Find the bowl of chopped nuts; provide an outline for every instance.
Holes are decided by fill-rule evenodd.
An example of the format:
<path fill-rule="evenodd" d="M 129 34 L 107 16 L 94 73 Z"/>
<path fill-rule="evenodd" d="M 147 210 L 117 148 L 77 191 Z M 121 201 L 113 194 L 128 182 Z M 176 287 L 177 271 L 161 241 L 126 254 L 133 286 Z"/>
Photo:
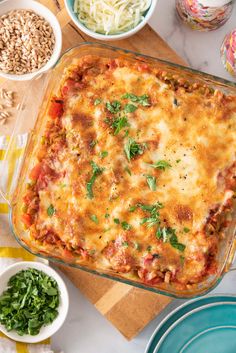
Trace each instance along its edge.
<path fill-rule="evenodd" d="M 56 17 L 49 9 L 38 2 L 31 0 L 5 0 L 0 3 L 0 76 L 13 80 L 29 80 L 42 73 L 47 71 L 55 65 L 61 54 L 62 40 L 62 35 L 60 26 Z"/>

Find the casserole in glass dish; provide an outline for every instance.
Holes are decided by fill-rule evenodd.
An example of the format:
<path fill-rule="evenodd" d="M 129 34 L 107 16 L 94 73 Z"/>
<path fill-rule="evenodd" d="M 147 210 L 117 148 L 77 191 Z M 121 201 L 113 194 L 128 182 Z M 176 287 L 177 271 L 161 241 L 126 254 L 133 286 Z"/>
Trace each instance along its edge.
<path fill-rule="evenodd" d="M 234 195 L 236 187 L 235 173 L 236 121 L 236 88 L 234 84 L 184 67 L 128 51 L 99 44 L 85 43 L 66 52 L 52 71 L 37 83 L 40 87 L 38 97 L 39 105 L 34 118 L 31 113 L 30 122 L 34 126 L 30 135 L 17 182 L 4 196 L 10 202 L 12 231 L 21 245 L 34 254 L 107 277 L 156 292 L 177 297 L 192 297 L 204 294 L 214 287 L 229 268 L 235 251 L 235 232 Z M 29 115 L 24 109 L 19 115 L 5 159 L 11 158 L 15 139 L 19 132 L 28 132 Z M 31 95 L 27 95 L 23 104 L 28 107 Z"/>

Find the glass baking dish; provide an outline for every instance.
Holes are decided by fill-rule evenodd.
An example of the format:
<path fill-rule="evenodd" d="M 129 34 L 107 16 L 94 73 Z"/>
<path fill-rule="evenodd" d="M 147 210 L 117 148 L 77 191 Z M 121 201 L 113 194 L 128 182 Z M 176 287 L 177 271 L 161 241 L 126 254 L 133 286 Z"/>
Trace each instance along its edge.
<path fill-rule="evenodd" d="M 19 161 L 18 166 L 17 177 L 14 177 L 11 184 L 6 187 L 0 184 L 1 193 L 7 201 L 10 207 L 10 222 L 12 231 L 17 241 L 27 250 L 32 253 L 58 263 L 78 268 L 95 274 L 142 288 L 157 293 L 179 298 L 187 298 L 194 297 L 205 294 L 217 285 L 227 271 L 229 271 L 233 260 L 236 248 L 235 232 L 236 228 L 236 214 L 234 210 L 231 221 L 225 233 L 225 238 L 221 242 L 217 258 L 218 265 L 216 274 L 210 276 L 203 282 L 199 284 L 193 289 L 178 290 L 173 286 L 168 284 L 151 286 L 138 281 L 124 278 L 114 271 L 110 270 L 101 272 L 93 268 L 86 266 L 82 266 L 69 260 L 58 258 L 56 254 L 46 254 L 34 244 L 28 245 L 28 236 L 17 216 L 21 206 L 21 193 L 22 185 L 27 181 L 27 177 L 29 170 L 29 163 L 35 142 L 39 139 L 43 131 L 43 118 L 47 103 L 50 96 L 57 93 L 57 78 L 62 76 L 64 68 L 68 66 L 73 58 L 79 58 L 85 55 L 92 54 L 99 56 L 114 58 L 121 57 L 131 61 L 147 62 L 151 65 L 156 64 L 162 69 L 173 75 L 177 75 L 190 82 L 198 82 L 211 88 L 217 89 L 227 94 L 236 95 L 236 84 L 204 73 L 158 59 L 121 49 L 101 44 L 93 43 L 84 43 L 67 51 L 60 59 L 53 70 L 30 82 L 24 95 L 21 104 L 21 108 L 15 122 L 15 124 L 4 159 L 6 161 L 14 158 L 17 135 L 25 133 L 29 133 L 28 141 L 23 158 Z M 33 93 L 35 96 L 34 103 L 32 108 L 31 99 Z"/>

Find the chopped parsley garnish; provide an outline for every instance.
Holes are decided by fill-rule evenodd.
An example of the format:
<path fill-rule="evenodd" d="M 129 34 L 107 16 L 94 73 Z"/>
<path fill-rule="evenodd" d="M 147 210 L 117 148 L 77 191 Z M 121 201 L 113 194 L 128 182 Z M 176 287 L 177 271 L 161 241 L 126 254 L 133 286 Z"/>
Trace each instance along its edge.
<path fill-rule="evenodd" d="M 149 252 L 151 252 L 152 248 L 152 246 L 150 245 L 148 246 L 147 246 L 146 250 Z"/>
<path fill-rule="evenodd" d="M 9 331 L 15 330 L 21 337 L 26 334 L 33 335 L 37 335 L 40 331 L 41 327 L 52 323 L 58 315 L 59 297 L 59 291 L 57 283 L 54 279 L 43 272 L 32 268 L 28 268 L 17 273 L 10 278 L 7 289 L 0 295 L 0 323 Z"/>
<path fill-rule="evenodd" d="M 119 224 L 120 224 L 120 220 L 118 218 L 114 218 L 114 223 Z"/>
<path fill-rule="evenodd" d="M 131 176 L 131 172 L 129 168 L 127 166 L 123 169 Z"/>
<path fill-rule="evenodd" d="M 92 176 L 86 186 L 87 192 L 87 194 L 88 198 L 92 199 L 94 197 L 93 190 L 93 185 L 98 175 L 99 176 L 104 170 L 104 168 L 100 168 L 95 162 L 91 161 L 90 164 L 91 164 L 93 173 Z"/>
<path fill-rule="evenodd" d="M 166 243 L 167 242 L 171 244 L 171 246 L 177 249 L 182 252 L 184 251 L 186 246 L 185 245 L 178 242 L 178 239 L 174 229 L 169 227 L 168 228 L 164 227 L 160 228 L 159 227 L 156 233 L 157 238 L 162 240 Z"/>
<path fill-rule="evenodd" d="M 152 205 L 146 205 L 138 204 L 137 206 L 141 208 L 141 209 L 150 213 L 150 216 L 148 217 L 143 218 L 140 223 L 141 225 L 143 224 L 147 224 L 148 229 L 149 228 L 160 224 L 160 218 L 159 209 L 163 208 L 163 206 L 161 203 L 157 202 L 156 204 Z"/>
<path fill-rule="evenodd" d="M 106 108 L 113 114 L 115 114 L 119 112 L 121 108 L 121 103 L 118 101 L 115 101 L 111 102 L 107 102 L 106 104 Z"/>
<path fill-rule="evenodd" d="M 167 169 L 172 167 L 171 166 L 168 162 L 164 160 L 159 160 L 161 161 L 156 162 L 153 164 L 145 163 L 147 164 L 151 167 L 157 169 L 165 171 L 163 170 Z"/>
<path fill-rule="evenodd" d="M 140 244 L 138 242 L 134 242 L 134 249 L 136 250 L 140 250 Z"/>
<path fill-rule="evenodd" d="M 137 155 L 139 155 L 143 154 L 144 146 L 138 143 L 132 138 L 128 138 L 128 142 L 125 144 L 124 149 L 126 156 L 128 160 L 129 161 Z"/>
<path fill-rule="evenodd" d="M 132 104 L 126 104 L 124 107 L 124 112 L 126 113 L 130 113 L 134 112 L 137 108 L 138 107 Z"/>
<path fill-rule="evenodd" d="M 111 126 L 113 127 L 114 131 L 114 135 L 116 135 L 120 132 L 122 128 L 130 126 L 129 125 L 127 118 L 124 116 L 125 117 L 121 117 L 114 119 Z"/>
<path fill-rule="evenodd" d="M 52 217 L 54 215 L 55 211 L 55 209 L 53 205 L 51 203 L 50 205 L 47 209 L 47 213 L 49 217 Z"/>
<path fill-rule="evenodd" d="M 128 211 L 130 212 L 134 212 L 137 208 L 137 206 L 131 206 Z"/>
<path fill-rule="evenodd" d="M 105 218 L 109 218 L 110 216 L 110 214 L 106 213 L 105 216 Z"/>
<path fill-rule="evenodd" d="M 120 223 L 122 224 L 121 225 L 124 230 L 129 230 L 133 227 L 125 221 L 124 221 Z"/>
<path fill-rule="evenodd" d="M 129 99 L 133 102 L 136 102 L 143 106 L 150 106 L 149 98 L 150 97 L 146 94 L 139 96 L 136 95 L 131 93 L 127 93 L 125 94 L 120 98 L 125 99 Z"/>
<path fill-rule="evenodd" d="M 106 151 L 102 151 L 100 154 L 100 156 L 102 159 L 108 156 L 108 152 Z"/>
<path fill-rule="evenodd" d="M 191 230 L 189 228 L 185 227 L 184 227 L 183 231 L 186 233 L 187 233 Z"/>
<path fill-rule="evenodd" d="M 129 245 L 127 241 L 124 241 L 122 244 L 122 246 L 126 247 L 126 249 Z"/>
<path fill-rule="evenodd" d="M 97 98 L 96 100 L 95 98 L 94 104 L 95 106 L 99 105 L 102 101 L 102 99 Z"/>
<path fill-rule="evenodd" d="M 96 145 L 98 141 L 96 140 L 92 140 L 94 141 L 91 141 L 89 145 L 91 146 L 89 147 L 93 147 L 92 148 Z"/>
<path fill-rule="evenodd" d="M 178 103 L 177 99 L 175 98 L 174 97 L 173 103 L 177 108 L 179 104 Z"/>
<path fill-rule="evenodd" d="M 183 265 L 185 260 L 185 257 L 181 255 L 180 256 L 180 261 L 181 265 Z"/>
<path fill-rule="evenodd" d="M 98 219 L 96 215 L 91 215 L 90 218 L 94 223 L 98 224 L 99 223 Z"/>
<path fill-rule="evenodd" d="M 149 187 L 152 191 L 156 191 L 156 177 L 150 175 L 146 175 L 146 177 L 147 183 Z"/>

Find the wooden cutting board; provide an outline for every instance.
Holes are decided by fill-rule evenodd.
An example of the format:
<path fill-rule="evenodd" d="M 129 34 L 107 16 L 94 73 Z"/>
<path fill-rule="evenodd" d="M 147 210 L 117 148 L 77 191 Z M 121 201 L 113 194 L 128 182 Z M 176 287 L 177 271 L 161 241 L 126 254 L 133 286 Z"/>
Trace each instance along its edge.
<path fill-rule="evenodd" d="M 124 284 L 106 279 L 73 268 L 62 266 L 59 267 L 94 305 L 127 339 L 131 339 L 135 336 L 156 316 L 170 303 L 171 299 L 165 296 L 159 295 Z M 148 25 L 137 34 L 125 40 L 109 42 L 109 44 L 167 60 L 184 65 L 184 62 Z M 52 10 L 56 15 L 61 25 L 63 34 L 63 51 L 84 41 L 93 41 L 93 39 L 80 32 L 75 25 L 71 22 L 64 6 L 63 0 L 40 0 L 40 2 Z M 25 91 L 26 83 L 18 83 L 14 85 L 11 81 L 6 83 L 10 90 L 12 86 L 19 96 Z M 8 124 L 0 129 L 0 135 L 9 133 L 12 129 L 14 122 L 12 120 Z M 33 106 L 34 95 L 32 92 L 32 108 Z"/>

